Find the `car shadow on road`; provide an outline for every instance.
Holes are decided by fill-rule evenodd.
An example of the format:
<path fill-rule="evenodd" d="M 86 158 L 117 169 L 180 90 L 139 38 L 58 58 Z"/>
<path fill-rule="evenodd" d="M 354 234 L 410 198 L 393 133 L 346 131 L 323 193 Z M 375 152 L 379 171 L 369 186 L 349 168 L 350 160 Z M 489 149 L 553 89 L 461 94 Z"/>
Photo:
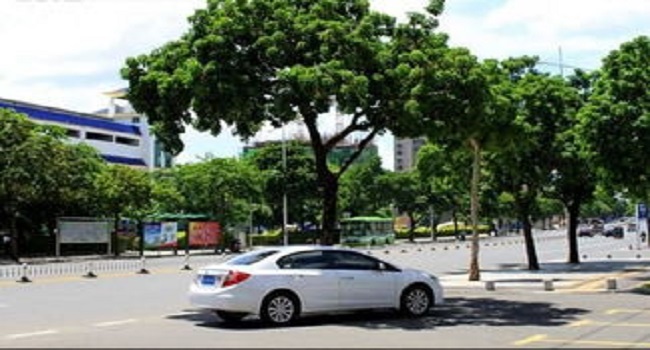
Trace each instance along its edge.
<path fill-rule="evenodd" d="M 527 302 L 488 298 L 459 298 L 448 298 L 445 305 L 434 309 L 429 316 L 418 318 L 405 318 L 392 311 L 355 312 L 351 313 L 316 316 L 307 316 L 296 321 L 291 327 L 308 327 L 333 325 L 365 328 L 370 329 L 397 329 L 414 331 L 429 330 L 445 327 L 470 326 L 561 326 L 577 320 L 579 316 L 585 314 L 589 310 L 576 308 L 559 308 L 550 303 L 542 302 Z M 262 329 L 269 327 L 256 318 L 247 318 L 237 323 L 224 323 L 217 316 L 210 312 L 197 310 L 188 310 L 183 314 L 167 316 L 171 319 L 182 320 L 193 322 L 200 327 L 216 328 L 241 331 Z"/>

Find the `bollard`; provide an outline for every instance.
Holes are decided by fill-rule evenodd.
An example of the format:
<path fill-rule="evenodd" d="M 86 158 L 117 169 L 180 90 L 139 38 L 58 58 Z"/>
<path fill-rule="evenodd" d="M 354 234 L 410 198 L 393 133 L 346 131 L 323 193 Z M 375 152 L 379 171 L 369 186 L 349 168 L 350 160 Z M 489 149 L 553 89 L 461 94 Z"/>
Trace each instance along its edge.
<path fill-rule="evenodd" d="M 27 263 L 23 263 L 22 266 L 22 275 L 19 281 L 17 282 L 28 283 L 33 281 L 28 278 L 28 267 Z"/>
<path fill-rule="evenodd" d="M 190 257 L 189 253 L 186 253 L 185 256 L 184 261 L 184 265 L 182 269 L 183 270 L 192 270 L 192 269 L 189 264 L 189 257 Z"/>
<path fill-rule="evenodd" d="M 545 280 L 544 283 L 544 290 L 547 291 L 554 291 L 553 280 Z"/>
<path fill-rule="evenodd" d="M 144 256 L 142 256 L 141 259 L 141 269 L 136 273 L 141 274 L 148 274 L 150 273 L 149 270 L 146 269 L 146 260 Z"/>
<path fill-rule="evenodd" d="M 96 278 L 97 276 L 93 271 L 93 264 L 92 262 L 88 262 L 87 267 L 87 273 L 82 277 L 89 278 Z"/>
<path fill-rule="evenodd" d="M 485 284 L 485 289 L 488 291 L 495 291 L 495 282 L 493 281 L 486 281 Z"/>
<path fill-rule="evenodd" d="M 608 291 L 612 291 L 617 289 L 617 283 L 616 279 L 608 279 L 606 283 L 606 288 Z"/>

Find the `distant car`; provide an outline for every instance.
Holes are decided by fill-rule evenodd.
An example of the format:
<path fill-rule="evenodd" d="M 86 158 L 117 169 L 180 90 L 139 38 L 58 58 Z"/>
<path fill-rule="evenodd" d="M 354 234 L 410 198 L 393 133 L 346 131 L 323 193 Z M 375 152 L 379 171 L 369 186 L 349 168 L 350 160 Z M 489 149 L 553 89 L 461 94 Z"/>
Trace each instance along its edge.
<path fill-rule="evenodd" d="M 369 309 L 395 309 L 407 316 L 417 317 L 426 315 L 433 306 L 444 302 L 443 289 L 437 277 L 423 271 L 398 267 L 355 250 L 325 246 L 291 246 L 287 247 L 265 248 L 242 254 L 224 263 L 200 268 L 190 286 L 188 294 L 190 302 L 195 307 L 212 310 L 225 322 L 236 322 L 248 315 L 258 315 L 265 323 L 280 326 L 289 324 L 300 316 L 310 314 Z"/>
<path fill-rule="evenodd" d="M 603 234 L 605 237 L 622 238 L 624 237 L 624 228 L 621 226 L 611 226 L 607 228 L 606 228 Z"/>
<path fill-rule="evenodd" d="M 578 238 L 579 237 L 593 237 L 592 227 L 590 225 L 584 224 L 580 224 L 577 229 Z"/>

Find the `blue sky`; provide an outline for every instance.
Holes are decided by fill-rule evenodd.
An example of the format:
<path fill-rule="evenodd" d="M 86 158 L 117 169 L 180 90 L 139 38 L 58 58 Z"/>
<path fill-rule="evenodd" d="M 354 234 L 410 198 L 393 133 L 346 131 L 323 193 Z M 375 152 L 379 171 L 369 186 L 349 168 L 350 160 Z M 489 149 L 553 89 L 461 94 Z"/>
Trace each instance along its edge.
<path fill-rule="evenodd" d="M 182 34 L 187 27 L 186 18 L 197 8 L 204 6 L 206 0 L 0 0 L 0 13 L 4 14 L 0 26 L 0 40 L 4 51 L 0 58 L 0 97 L 87 112 L 91 112 L 105 107 L 109 100 L 101 93 L 126 86 L 118 75 L 126 57 L 145 53 Z M 588 69 L 598 68 L 603 57 L 622 43 L 640 35 L 650 35 L 650 3 L 646 0 L 448 0 L 441 21 L 441 30 L 450 34 L 450 45 L 467 47 L 480 58 L 502 58 L 526 54 L 539 56 L 549 70 L 558 74 L 559 51 L 561 47 L 563 64 Z M 193 161 L 208 152 L 220 157 L 236 156 L 241 150 L 241 142 L 228 133 L 215 137 L 191 130 L 183 136 L 186 148 L 177 159 L 182 162 Z M 403 18 L 406 11 L 420 11 L 427 0 L 370 0 L 375 9 Z M 388 134 L 377 141 L 385 167 L 392 169 L 392 137 Z M 281 137 L 279 131 L 268 131 L 258 137 L 264 139 Z"/>

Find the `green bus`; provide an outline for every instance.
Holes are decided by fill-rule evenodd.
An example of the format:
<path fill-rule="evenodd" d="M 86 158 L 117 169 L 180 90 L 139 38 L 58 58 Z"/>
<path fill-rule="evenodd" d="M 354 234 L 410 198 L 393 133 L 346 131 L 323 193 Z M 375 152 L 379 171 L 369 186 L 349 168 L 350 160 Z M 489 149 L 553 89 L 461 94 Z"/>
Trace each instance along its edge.
<path fill-rule="evenodd" d="M 340 222 L 341 229 L 340 244 L 347 246 L 359 246 L 378 245 L 393 244 L 395 241 L 395 233 L 392 218 L 376 217 L 365 216 L 363 217 L 353 217 L 342 219 Z"/>

